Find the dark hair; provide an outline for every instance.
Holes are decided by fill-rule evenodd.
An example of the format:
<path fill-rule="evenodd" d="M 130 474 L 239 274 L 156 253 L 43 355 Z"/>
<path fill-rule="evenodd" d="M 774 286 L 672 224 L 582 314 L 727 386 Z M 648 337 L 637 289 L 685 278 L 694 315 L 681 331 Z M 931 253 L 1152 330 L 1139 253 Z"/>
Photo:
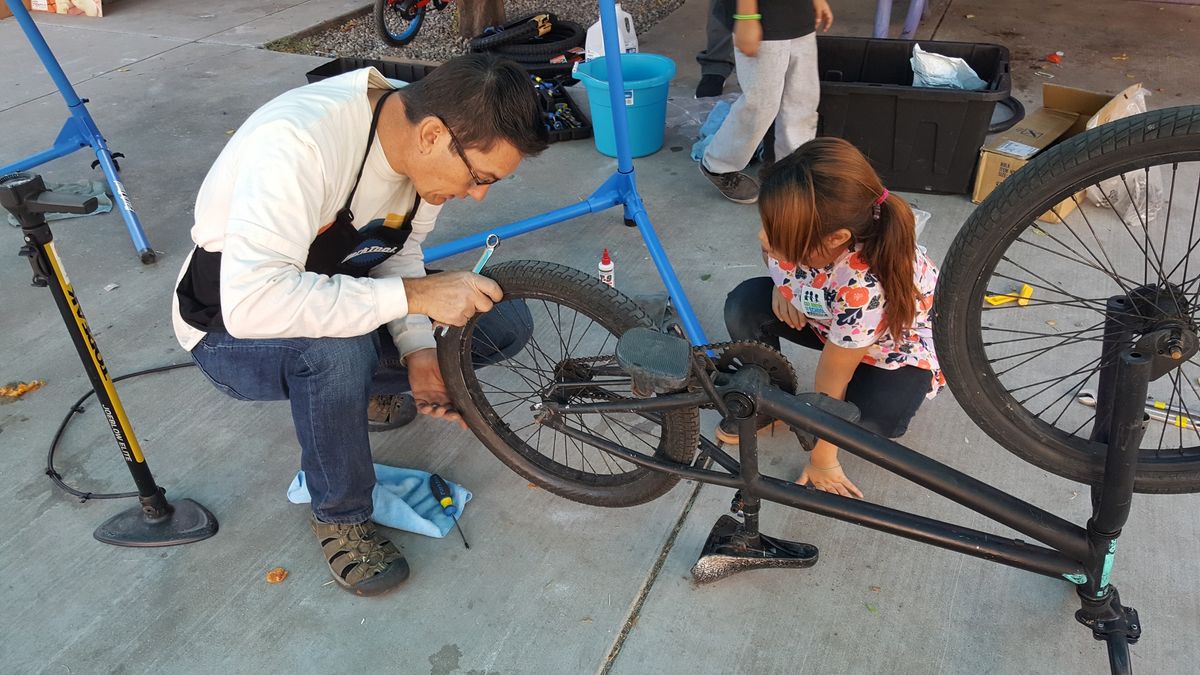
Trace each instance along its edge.
<path fill-rule="evenodd" d="M 524 156 L 537 155 L 548 146 L 548 135 L 541 118 L 541 108 L 528 74 L 519 64 L 487 53 L 460 56 L 449 60 L 430 71 L 428 75 L 400 90 L 408 121 L 414 125 L 429 117 L 441 117 L 465 148 L 488 150 L 500 139 L 509 142 Z"/>
<path fill-rule="evenodd" d="M 880 280 L 885 296 L 885 325 L 879 332 L 890 331 L 893 339 L 903 340 L 915 317 L 917 289 L 913 277 L 916 242 L 914 214 L 908 204 L 900 197 L 890 193 L 877 209 L 877 202 L 885 191 L 880 179 L 864 155 L 846 140 L 824 136 L 810 141 L 765 171 L 758 204 L 767 240 L 773 250 L 792 257 L 788 262 L 798 262 L 823 251 L 825 237 L 842 228 L 849 230 L 871 272 Z"/>

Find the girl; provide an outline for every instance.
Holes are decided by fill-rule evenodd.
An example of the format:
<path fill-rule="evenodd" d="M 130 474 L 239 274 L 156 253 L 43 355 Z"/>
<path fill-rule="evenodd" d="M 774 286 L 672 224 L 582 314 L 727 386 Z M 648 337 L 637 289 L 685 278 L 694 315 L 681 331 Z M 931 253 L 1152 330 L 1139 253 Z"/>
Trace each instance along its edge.
<path fill-rule="evenodd" d="M 903 435 L 924 398 L 932 398 L 944 383 L 933 346 L 930 316 L 938 270 L 915 240 L 914 214 L 905 201 L 887 191 L 865 157 L 852 144 L 838 138 L 820 138 L 807 143 L 765 171 L 759 205 L 762 227 L 758 235 L 770 276 L 749 279 L 727 296 L 724 320 L 732 340 L 755 340 L 779 348 L 781 338 L 821 351 L 815 377 L 815 390 L 856 404 L 862 413 L 860 425 L 890 439 Z M 820 439 L 797 483 L 812 483 L 817 489 L 862 498 L 862 492 L 843 473 L 835 446 Z M 723 423 L 716 436 L 725 443 L 737 443 L 736 428 Z"/>

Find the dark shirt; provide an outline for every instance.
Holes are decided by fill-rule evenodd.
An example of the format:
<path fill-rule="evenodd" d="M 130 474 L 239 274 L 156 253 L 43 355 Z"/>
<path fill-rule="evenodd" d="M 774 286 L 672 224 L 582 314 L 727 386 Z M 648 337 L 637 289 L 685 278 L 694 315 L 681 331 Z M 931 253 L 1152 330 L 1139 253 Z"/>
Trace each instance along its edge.
<path fill-rule="evenodd" d="M 815 15 L 811 0 L 758 0 L 759 12 L 762 16 L 761 22 L 764 40 L 788 40 L 804 36 L 815 31 Z M 732 17 L 736 10 L 736 0 L 716 0 L 724 5 L 723 15 L 727 18 L 727 27 L 732 33 L 734 21 Z"/>

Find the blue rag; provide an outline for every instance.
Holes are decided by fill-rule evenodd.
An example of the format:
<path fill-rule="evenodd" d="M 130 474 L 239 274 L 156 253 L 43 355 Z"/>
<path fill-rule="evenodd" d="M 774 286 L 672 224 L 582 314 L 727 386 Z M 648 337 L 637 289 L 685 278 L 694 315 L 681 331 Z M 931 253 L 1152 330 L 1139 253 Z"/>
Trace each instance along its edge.
<path fill-rule="evenodd" d="M 693 145 L 691 152 L 691 158 L 698 162 L 702 160 L 706 149 L 730 112 L 733 105 L 728 101 L 724 100 L 718 100 L 699 129 L 699 139 Z M 760 141 L 753 156 L 761 160 L 764 152 L 764 147 Z"/>
<path fill-rule="evenodd" d="M 454 526 L 454 520 L 442 510 L 433 495 L 429 483 L 430 473 L 418 470 L 374 464 L 376 483 L 373 492 L 373 512 L 371 519 L 380 525 L 437 538 L 445 537 Z M 311 498 L 305 480 L 304 471 L 299 471 L 286 492 L 290 502 L 298 504 L 311 503 Z M 457 517 L 461 519 L 465 506 L 473 497 L 472 493 L 459 485 L 446 480 L 458 509 Z"/>

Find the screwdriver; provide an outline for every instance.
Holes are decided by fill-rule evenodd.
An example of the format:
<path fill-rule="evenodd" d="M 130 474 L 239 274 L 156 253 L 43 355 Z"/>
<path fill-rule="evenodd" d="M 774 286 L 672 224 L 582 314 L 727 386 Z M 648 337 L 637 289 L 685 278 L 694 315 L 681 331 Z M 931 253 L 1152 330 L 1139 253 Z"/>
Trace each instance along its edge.
<path fill-rule="evenodd" d="M 457 506 L 454 502 L 451 491 L 446 481 L 436 474 L 430 474 L 430 488 L 435 498 L 445 513 L 453 519 L 463 541 L 465 548 L 470 548 L 456 516 L 458 512 Z"/>

